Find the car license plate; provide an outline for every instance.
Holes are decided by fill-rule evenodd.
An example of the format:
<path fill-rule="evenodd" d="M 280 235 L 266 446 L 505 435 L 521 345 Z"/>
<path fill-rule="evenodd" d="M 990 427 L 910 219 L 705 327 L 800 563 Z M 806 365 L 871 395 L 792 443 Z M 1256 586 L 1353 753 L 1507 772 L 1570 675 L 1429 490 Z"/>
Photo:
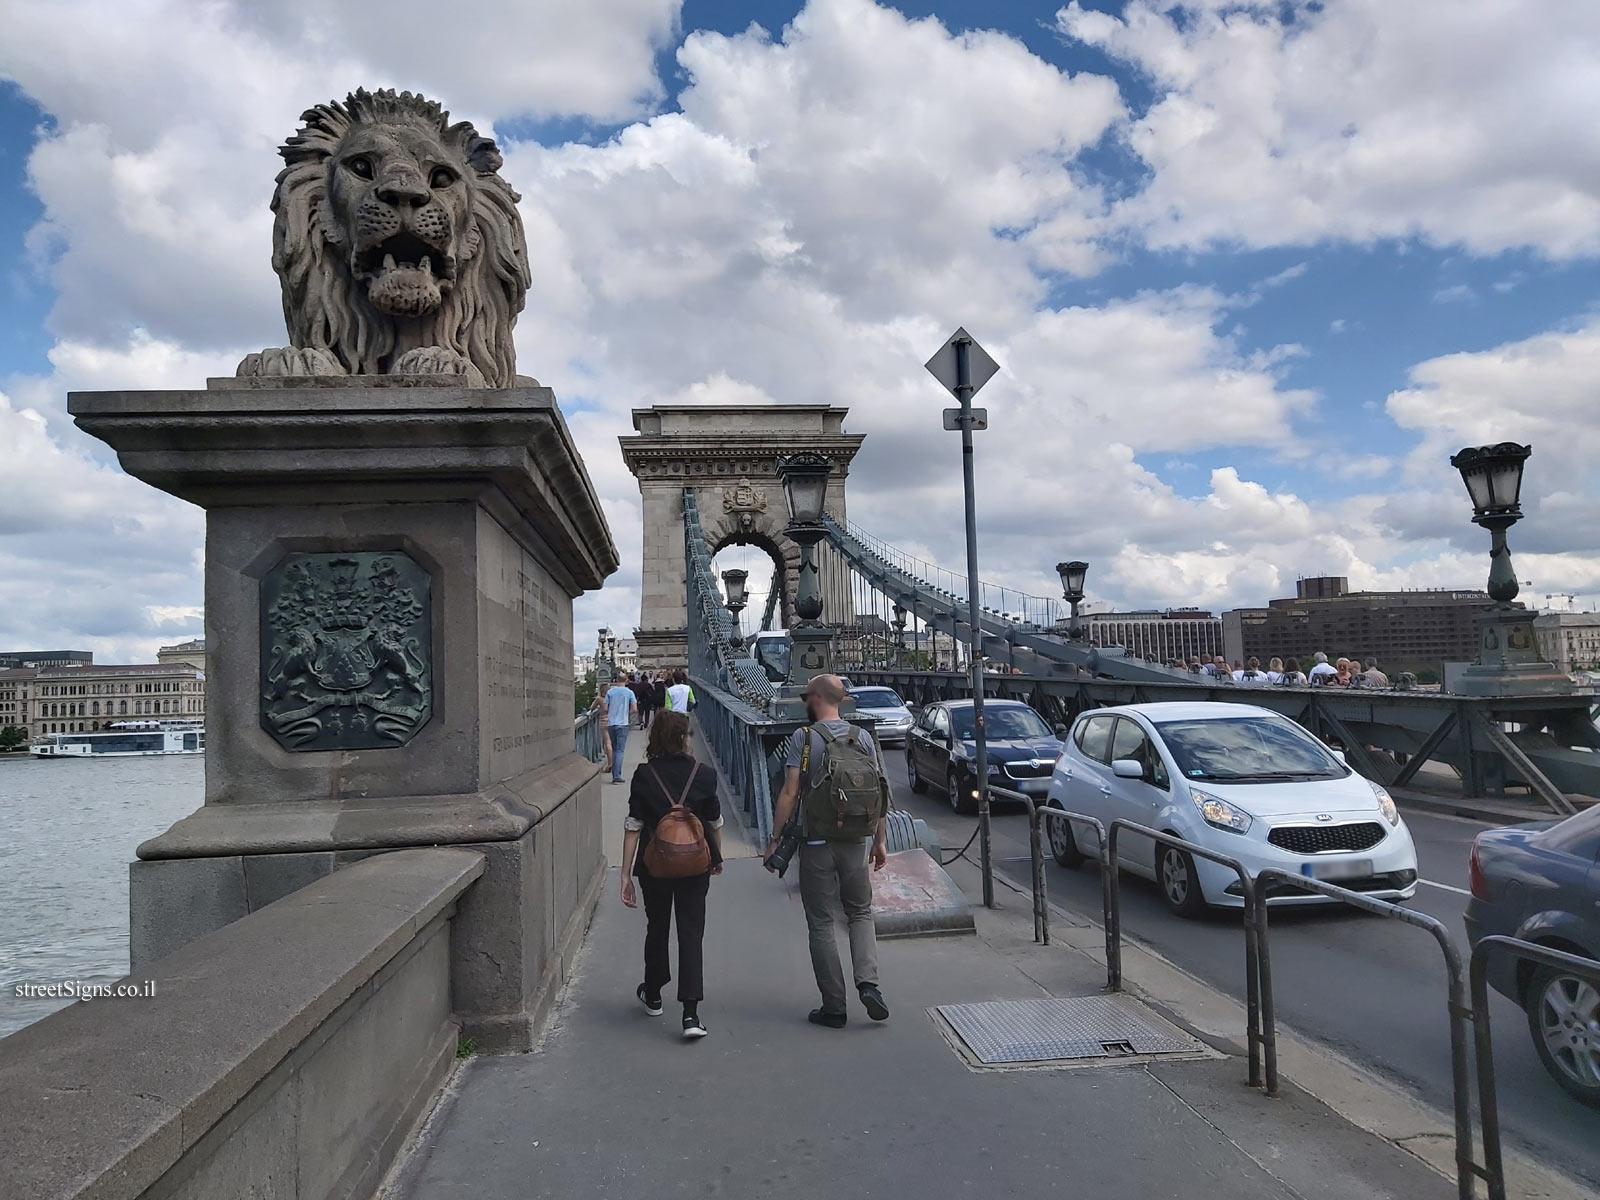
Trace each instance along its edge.
<path fill-rule="evenodd" d="M 1303 864 L 1302 873 L 1308 877 L 1329 881 L 1367 877 L 1373 875 L 1373 861 L 1369 858 L 1345 858 L 1341 857 Z"/>

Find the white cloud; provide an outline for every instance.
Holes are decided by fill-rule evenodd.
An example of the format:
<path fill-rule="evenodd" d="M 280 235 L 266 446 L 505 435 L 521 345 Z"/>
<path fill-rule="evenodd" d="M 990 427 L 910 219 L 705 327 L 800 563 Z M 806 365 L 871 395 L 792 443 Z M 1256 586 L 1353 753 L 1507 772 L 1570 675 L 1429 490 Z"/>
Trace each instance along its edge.
<path fill-rule="evenodd" d="M 1546 79 L 1519 44 L 1468 98 L 1461 71 L 1441 68 L 1441 111 L 1460 111 L 1466 145 L 1401 154 L 1403 119 L 1437 137 L 1431 105 L 1403 87 L 1395 62 L 1420 46 L 1409 14 L 1371 33 L 1367 0 L 1281 28 L 1258 7 L 1205 5 L 1181 23 L 1139 2 L 1121 20 L 1066 8 L 1063 27 L 1146 71 L 1165 99 L 1135 119 L 1108 77 L 1064 74 L 1000 33 L 956 33 L 863 0 L 812 0 L 781 33 L 691 34 L 680 49 L 681 109 L 658 112 L 653 54 L 677 17 L 667 0 L 454 8 L 448 21 L 412 2 L 379 6 L 73 3 L 9 21 L 0 66 L 57 120 L 29 163 L 47 218 L 33 239 L 58 291 L 50 379 L 10 381 L 0 437 L 27 446 L 31 482 L 0 545 L 0 579 L 53 580 L 0 593 L 0 641 L 71 641 L 77 632 L 126 649 L 171 639 L 199 600 L 199 514 L 121 476 L 62 416 L 67 388 L 194 386 L 282 335 L 266 214 L 277 147 L 300 108 L 362 84 L 421 88 L 484 126 L 522 114 L 633 121 L 602 145 L 503 143 L 506 175 L 521 192 L 535 284 L 517 331 L 521 370 L 556 388 L 613 530 L 624 567 L 577 611 L 578 642 L 639 620 L 639 494 L 616 449 L 632 408 L 658 403 L 841 402 L 867 441 L 851 477 L 850 514 L 871 530 L 941 563 L 961 562 L 959 453 L 937 414 L 950 401 L 920 365 L 956 324 L 966 323 L 1004 366 L 980 398 L 992 415 L 977 452 L 985 576 L 1055 595 L 1054 561 L 1089 558 L 1095 598 L 1139 604 L 1252 604 L 1292 589 L 1295 573 L 1349 574 L 1353 582 L 1477 580 L 1482 558 L 1435 452 L 1490 403 L 1458 396 L 1533 388 L 1527 366 L 1491 387 L 1492 363 L 1425 363 L 1389 411 L 1424 440 L 1396 496 L 1322 497 L 1395 468 L 1382 454 L 1346 455 L 1331 478 L 1307 449 L 1320 398 L 1289 379 L 1303 346 L 1249 350 L 1237 314 L 1307 269 L 1299 262 L 1238 295 L 1183 285 L 1067 305 L 1051 300 L 1054 284 L 1100 270 L 1128 236 L 1159 246 L 1260 245 L 1416 234 L 1480 251 L 1527 243 L 1560 257 L 1596 244 L 1580 150 L 1597 136 L 1586 125 L 1554 159 L 1546 109 L 1577 85 L 1563 52 Z M 1154 170 L 1146 190 L 1112 202 L 1081 168 L 1083 153 L 1121 130 Z M 1527 140 L 1491 110 L 1516 72 L 1534 75 Z M 1540 504 L 1578 519 L 1596 489 L 1576 474 Z M 1584 554 L 1552 543 L 1538 569 L 1579 573 Z M 1145 464 L 1182 457 L 1200 468 L 1175 487 Z M 1496 33 L 1477 15 L 1456 22 L 1469 49 Z M 1294 470 L 1299 487 L 1268 486 L 1255 462 Z M 1518 190 L 1511 165 L 1520 152 L 1536 195 Z M 1575 422 L 1579 382 L 1596 363 L 1569 363 Z M 381 10 L 392 22 L 372 37 L 356 36 Z"/>
<path fill-rule="evenodd" d="M 1252 0 L 1131 0 L 1120 17 L 1086 9 L 1075 0 L 1057 13 L 1057 28 L 1066 37 L 1096 47 L 1138 72 L 1155 92 L 1156 102 L 1126 128 L 1126 143 L 1152 171 L 1148 185 L 1117 205 L 1114 217 L 1153 245 L 1167 247 L 1306 245 L 1328 239 L 1420 238 L 1484 253 L 1529 246 L 1555 259 L 1594 254 L 1600 247 L 1600 200 L 1590 164 L 1600 155 L 1600 129 L 1590 117 L 1600 100 L 1600 7 L 1584 2 L 1462 4 L 1454 0 L 1341 0 L 1337 3 Z"/>

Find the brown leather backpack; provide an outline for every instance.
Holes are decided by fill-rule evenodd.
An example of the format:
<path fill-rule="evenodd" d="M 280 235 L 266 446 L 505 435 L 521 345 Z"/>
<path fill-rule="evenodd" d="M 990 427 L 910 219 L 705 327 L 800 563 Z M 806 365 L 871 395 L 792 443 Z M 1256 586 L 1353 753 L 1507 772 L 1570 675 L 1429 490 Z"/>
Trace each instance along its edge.
<path fill-rule="evenodd" d="M 701 821 L 684 803 L 699 769 L 698 761 L 692 769 L 680 795 L 674 801 L 653 765 L 648 769 L 662 791 L 672 802 L 671 809 L 659 819 L 643 852 L 643 865 L 652 877 L 663 879 L 687 878 L 705 874 L 711 869 L 711 852 Z"/>

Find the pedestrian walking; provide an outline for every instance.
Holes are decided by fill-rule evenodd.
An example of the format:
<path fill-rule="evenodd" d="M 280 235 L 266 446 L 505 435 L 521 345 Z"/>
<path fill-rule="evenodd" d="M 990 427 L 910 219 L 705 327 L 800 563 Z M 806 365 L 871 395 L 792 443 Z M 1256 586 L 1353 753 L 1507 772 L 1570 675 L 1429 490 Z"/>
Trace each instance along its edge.
<path fill-rule="evenodd" d="M 660 671 L 652 682 L 652 710 L 654 714 L 665 710 L 667 706 L 667 695 L 668 677 L 666 671 Z"/>
<path fill-rule="evenodd" d="M 678 1000 L 682 1006 L 682 1032 L 685 1039 L 699 1039 L 709 1032 L 699 1016 L 699 1004 L 704 1000 L 703 947 L 706 901 L 712 876 L 721 874 L 720 830 L 723 824 L 714 769 L 697 761 L 691 753 L 689 721 L 685 714 L 664 711 L 651 724 L 645 761 L 632 776 L 623 844 L 621 898 L 627 908 L 636 908 L 642 892 L 646 917 L 644 980 L 635 991 L 638 999 L 652 1017 L 663 1013 L 663 989 L 672 979 L 669 941 L 675 916 L 678 954 Z"/>
<path fill-rule="evenodd" d="M 627 683 L 627 676 L 623 676 L 606 690 L 604 700 L 609 750 L 612 770 L 612 782 L 618 784 L 623 783 L 623 761 L 625 749 L 632 722 L 636 716 L 637 700 Z"/>
<path fill-rule="evenodd" d="M 648 727 L 651 709 L 652 690 L 647 673 L 642 672 L 630 683 L 630 689 L 633 693 L 637 702 L 638 727 L 641 731 Z"/>
<path fill-rule="evenodd" d="M 838 675 L 818 675 L 802 691 L 810 723 L 790 736 L 787 749 L 785 780 L 774 809 L 774 834 L 762 858 L 769 860 L 778 847 L 778 835 L 798 808 L 802 825 L 800 856 L 800 892 L 808 929 L 810 955 L 822 1004 L 807 1016 L 813 1024 L 842 1029 L 848 1021 L 847 993 L 835 935 L 835 920 L 841 908 L 847 922 L 853 975 L 858 997 L 872 1020 L 885 1021 L 890 1014 L 879 985 L 875 926 L 872 917 L 872 872 L 882 870 L 887 861 L 885 823 L 888 791 L 871 733 L 852 727 L 838 715 L 847 690 Z"/>
<path fill-rule="evenodd" d="M 687 673 L 682 667 L 674 671 L 673 684 L 666 689 L 667 698 L 666 709 L 686 714 L 694 708 L 695 699 L 692 687 L 688 682 Z"/>

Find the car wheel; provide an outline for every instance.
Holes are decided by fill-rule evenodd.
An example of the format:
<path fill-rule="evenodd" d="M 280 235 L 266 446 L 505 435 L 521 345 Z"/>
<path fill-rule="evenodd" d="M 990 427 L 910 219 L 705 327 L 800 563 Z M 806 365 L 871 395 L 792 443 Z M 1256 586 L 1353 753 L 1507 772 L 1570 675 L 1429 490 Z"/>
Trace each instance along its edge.
<path fill-rule="evenodd" d="M 1064 868 L 1077 868 L 1085 861 L 1085 857 L 1079 849 L 1068 822 L 1060 819 L 1045 818 L 1047 835 L 1051 852 L 1056 862 Z M 1060 805 L 1051 804 L 1047 807 L 1060 810 Z"/>
<path fill-rule="evenodd" d="M 1533 975 L 1527 994 L 1527 1014 L 1534 1045 L 1543 1065 L 1562 1087 L 1579 1100 L 1600 1108 L 1600 986 L 1552 967 L 1542 967 Z"/>
<path fill-rule="evenodd" d="M 1156 877 L 1163 898 L 1169 909 L 1178 916 L 1191 919 L 1203 915 L 1207 908 L 1192 858 L 1187 852 L 1175 847 L 1159 844 L 1156 848 Z"/>
<path fill-rule="evenodd" d="M 909 787 L 914 794 L 924 794 L 927 786 L 918 773 L 914 759 L 908 747 L 906 756 Z"/>
<path fill-rule="evenodd" d="M 977 812 L 977 800 L 969 795 L 969 789 L 964 787 L 957 772 L 952 769 L 947 774 L 947 792 L 950 805 L 958 815 L 971 815 Z"/>

